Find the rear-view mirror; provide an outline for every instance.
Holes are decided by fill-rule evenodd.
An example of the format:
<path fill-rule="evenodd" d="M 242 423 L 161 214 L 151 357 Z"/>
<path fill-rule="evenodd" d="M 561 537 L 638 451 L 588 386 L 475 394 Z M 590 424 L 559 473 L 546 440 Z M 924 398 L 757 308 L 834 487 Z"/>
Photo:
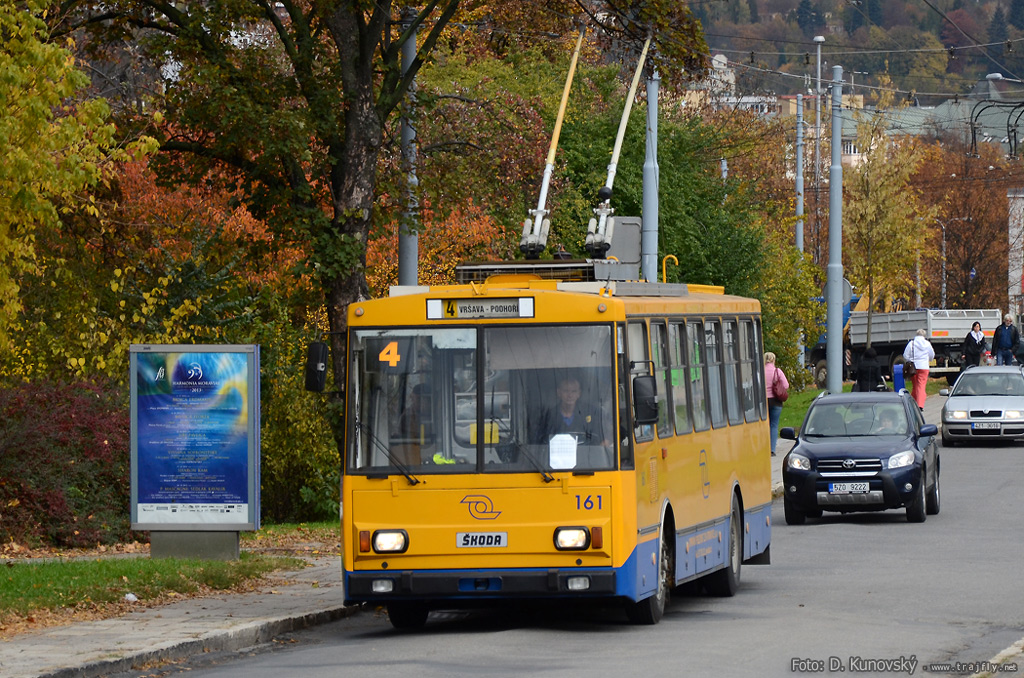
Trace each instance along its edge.
<path fill-rule="evenodd" d="M 309 391 L 319 392 L 323 392 L 325 388 L 327 365 L 329 355 L 328 346 L 325 342 L 313 342 L 308 346 L 305 373 L 305 389 Z"/>
<path fill-rule="evenodd" d="M 633 378 L 633 392 L 634 420 L 636 424 L 651 424 L 656 422 L 658 418 L 657 398 L 656 397 L 657 391 L 655 377 L 647 375 L 643 375 Z"/>

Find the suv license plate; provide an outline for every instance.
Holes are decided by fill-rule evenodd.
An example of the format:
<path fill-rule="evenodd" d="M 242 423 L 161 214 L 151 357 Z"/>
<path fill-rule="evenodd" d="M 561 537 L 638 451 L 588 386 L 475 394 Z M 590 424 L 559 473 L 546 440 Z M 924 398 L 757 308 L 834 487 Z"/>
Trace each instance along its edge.
<path fill-rule="evenodd" d="M 864 493 L 869 492 L 869 483 L 865 482 L 839 482 L 835 483 L 829 483 L 829 494 L 841 494 Z"/>
<path fill-rule="evenodd" d="M 1000 425 L 998 422 L 976 422 L 972 424 L 973 429 L 998 429 Z"/>

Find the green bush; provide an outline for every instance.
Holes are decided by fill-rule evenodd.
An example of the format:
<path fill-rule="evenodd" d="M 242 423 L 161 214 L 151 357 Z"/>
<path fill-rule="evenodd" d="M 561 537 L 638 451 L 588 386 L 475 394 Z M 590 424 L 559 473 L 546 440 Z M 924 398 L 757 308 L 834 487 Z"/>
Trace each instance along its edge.
<path fill-rule="evenodd" d="M 272 523 L 329 520 L 337 520 L 340 495 L 340 460 L 337 446 L 327 419 L 328 395 L 304 391 L 305 349 L 312 338 L 311 333 L 291 320 L 283 300 L 273 295 L 264 295 L 260 300 L 260 313 L 250 318 L 231 340 L 241 343 L 260 344 L 261 371 L 261 518 Z"/>

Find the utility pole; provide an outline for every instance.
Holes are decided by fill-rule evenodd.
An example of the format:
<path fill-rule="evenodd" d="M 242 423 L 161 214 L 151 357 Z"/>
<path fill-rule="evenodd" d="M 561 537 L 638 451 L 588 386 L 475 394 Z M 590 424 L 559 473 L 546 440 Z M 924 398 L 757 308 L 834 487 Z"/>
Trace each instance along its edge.
<path fill-rule="evenodd" d="M 833 66 L 832 119 L 832 163 L 830 169 L 829 259 L 827 267 L 826 363 L 827 375 L 827 390 L 832 393 L 841 393 L 843 377 L 843 288 L 842 243 L 842 190 L 841 139 L 842 123 L 841 112 L 842 90 L 842 66 Z"/>
<path fill-rule="evenodd" d="M 415 105 L 415 89 L 414 83 L 409 86 L 406 104 L 406 113 L 401 120 L 401 142 L 402 162 L 407 175 L 407 186 L 406 207 L 401 220 L 399 230 L 398 257 L 398 285 L 414 286 L 418 284 L 418 236 L 417 232 L 418 200 L 416 193 L 418 186 L 418 179 L 416 174 L 417 152 L 415 128 L 410 119 L 412 110 Z M 402 46 L 402 72 L 407 73 L 417 55 L 417 40 L 415 30 Z M 407 7 L 402 9 L 402 31 L 408 31 L 417 12 L 411 8 Z"/>
<path fill-rule="evenodd" d="M 658 132 L 658 102 L 660 78 L 656 68 L 647 82 L 647 128 L 645 161 L 643 166 L 642 199 L 641 264 L 643 279 L 649 282 L 657 282 L 659 211 L 659 168 L 657 158 Z"/>
<path fill-rule="evenodd" d="M 803 126 L 803 94 L 797 94 L 797 109 L 796 118 L 797 122 L 796 139 L 796 218 L 795 243 L 797 249 L 802 253 L 804 249 L 803 217 L 804 213 L 804 176 L 803 157 L 804 149 Z"/>
<path fill-rule="evenodd" d="M 815 230 L 816 236 L 815 241 L 815 262 L 821 262 L 820 251 L 821 246 L 820 239 L 821 228 L 820 217 L 820 181 L 821 177 L 820 162 L 821 114 L 821 100 L 822 96 L 821 81 L 821 46 L 825 40 L 824 36 L 814 36 L 813 41 L 816 45 L 817 58 L 816 63 L 815 108 L 816 108 L 815 131 L 814 175 L 815 209 Z"/>
<path fill-rule="evenodd" d="M 796 210 L 795 243 L 796 247 L 801 254 L 804 252 L 804 178 L 803 95 L 798 93 L 797 98 L 796 164 Z M 803 331 L 801 327 L 797 333 L 797 364 L 801 366 L 805 364 L 805 352 Z M 803 266 L 805 262 L 801 261 L 799 265 Z"/>

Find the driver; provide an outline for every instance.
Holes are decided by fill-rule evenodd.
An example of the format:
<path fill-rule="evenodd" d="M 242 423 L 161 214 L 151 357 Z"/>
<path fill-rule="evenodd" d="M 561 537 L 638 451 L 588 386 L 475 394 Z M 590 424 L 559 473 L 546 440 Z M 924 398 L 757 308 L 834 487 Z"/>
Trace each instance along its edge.
<path fill-rule="evenodd" d="M 556 405 L 545 409 L 540 416 L 531 439 L 536 443 L 547 443 L 552 436 L 562 433 L 575 434 L 580 444 L 610 446 L 610 437 L 604 423 L 604 418 L 599 408 L 592 407 L 580 401 L 581 393 L 580 381 L 575 377 L 569 376 L 559 381 L 556 391 L 558 401 Z"/>

